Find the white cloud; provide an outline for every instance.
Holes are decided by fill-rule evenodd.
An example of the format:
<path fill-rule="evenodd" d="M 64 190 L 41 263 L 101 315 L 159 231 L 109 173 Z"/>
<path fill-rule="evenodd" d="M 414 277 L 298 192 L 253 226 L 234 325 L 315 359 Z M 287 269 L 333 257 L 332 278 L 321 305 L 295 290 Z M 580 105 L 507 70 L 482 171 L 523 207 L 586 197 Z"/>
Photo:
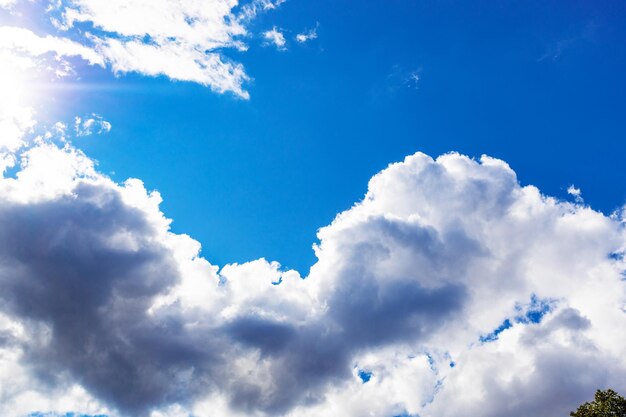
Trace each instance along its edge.
<path fill-rule="evenodd" d="M 286 50 L 286 40 L 283 33 L 275 27 L 271 28 L 273 29 L 263 32 L 263 37 L 267 44 L 273 44 L 279 50 Z"/>
<path fill-rule="evenodd" d="M 74 129 L 77 136 L 88 136 L 94 134 L 101 134 L 108 133 L 112 127 L 111 123 L 103 119 L 100 115 L 94 114 L 87 118 L 75 117 L 74 125 Z"/>
<path fill-rule="evenodd" d="M 286 2 L 286 0 L 254 0 L 249 3 L 242 6 L 241 11 L 238 15 L 239 20 L 249 20 L 254 18 L 260 13 L 264 11 L 273 10 L 280 6 L 282 4 Z"/>
<path fill-rule="evenodd" d="M 220 48 L 245 48 L 237 38 L 246 34 L 246 30 L 231 13 L 232 8 L 237 5 L 236 1 L 213 0 L 209 1 L 189 0 L 174 2 L 164 0 L 154 1 L 137 0 L 104 2 L 92 0 L 75 0 L 62 10 L 63 26 L 71 28 L 82 22 L 88 22 L 111 35 L 92 35 L 91 39 L 99 52 L 112 66 L 113 70 L 119 73 L 128 72 L 137 72 L 148 75 L 163 75 L 176 80 L 191 81 L 209 86 L 219 93 L 230 91 L 244 98 L 248 98 L 248 93 L 244 91 L 243 85 L 248 79 L 241 64 L 227 62 L 222 54 L 214 51 Z"/>
<path fill-rule="evenodd" d="M 0 8 L 9 9 L 10 9 L 16 4 L 18 0 L 0 0 Z"/>
<path fill-rule="evenodd" d="M 38 36 L 26 28 L 0 27 L 0 47 L 36 56 L 51 52 L 58 57 L 76 56 L 98 65 L 109 64 L 115 73 L 135 72 L 151 76 L 163 75 L 175 80 L 190 81 L 207 86 L 220 93 L 231 92 L 244 99 L 250 96 L 243 86 L 249 79 L 242 65 L 227 58 L 224 52 L 228 48 L 244 52 L 248 47 L 243 41 L 248 34 L 245 25 L 260 12 L 276 8 L 285 1 L 257 0 L 241 5 L 235 0 L 183 0 L 176 2 L 165 0 L 148 1 L 144 0 L 116 0 L 104 2 L 97 0 L 68 0 L 51 3 L 46 11 L 55 27 L 60 31 L 59 35 Z M 71 66 L 68 61 L 63 61 L 58 75 L 64 75 L 71 72 Z"/>
<path fill-rule="evenodd" d="M 0 172 L 4 173 L 7 168 L 14 166 L 16 161 L 15 152 L 24 145 L 24 136 L 34 127 L 35 123 L 33 116 L 32 109 L 27 107 L 15 106 L 4 106 L 0 103 Z"/>
<path fill-rule="evenodd" d="M 583 203 L 584 201 L 582 197 L 582 193 L 581 190 L 573 185 L 570 185 L 567 190 L 568 194 L 574 197 L 575 201 L 578 203 Z"/>
<path fill-rule="evenodd" d="M 504 162 L 484 156 L 479 162 L 453 153 L 434 159 L 422 154 L 413 155 L 372 177 L 366 197 L 319 231 L 318 260 L 306 279 L 265 259 L 218 268 L 199 256 L 200 244 L 188 236 L 171 233 L 157 192 L 148 193 L 138 179 L 117 184 L 95 170 L 92 160 L 67 144 L 59 146 L 40 140 L 21 154 L 22 167 L 15 177 L 0 179 L 0 363 L 0 415 L 16 417 L 34 409 L 129 415 L 263 416 L 376 415 L 418 414 L 427 417 L 457 416 L 465 413 L 481 417 L 538 415 L 553 417 L 565 415 L 600 387 L 626 391 L 626 333 L 615 331 L 626 325 L 623 251 L 626 247 L 623 222 L 581 206 L 543 196 L 534 186 L 520 186 L 514 173 Z M 359 369 L 372 374 L 365 384 L 359 377 Z"/>
<path fill-rule="evenodd" d="M 318 37 L 317 30 L 317 25 L 316 27 L 307 31 L 300 33 L 297 34 L 295 38 L 297 42 L 301 43 L 305 43 Z"/>
<path fill-rule="evenodd" d="M 23 53 L 29 56 L 39 56 L 48 53 L 52 53 L 59 57 L 70 57 L 74 56 L 82 58 L 91 64 L 104 65 L 104 60 L 91 48 L 82 45 L 68 39 L 56 37 L 48 35 L 44 36 L 39 36 L 28 29 L 17 27 L 0 26 L 0 49 L 8 50 L 14 53 Z"/>
<path fill-rule="evenodd" d="M 157 45 L 169 39 L 175 39 L 185 44 L 202 46 L 209 50 L 219 47 L 232 46 L 234 36 L 245 34 L 245 30 L 237 21 L 229 21 L 231 17 L 231 10 L 238 2 L 231 0 L 211 0 L 207 1 L 185 0 L 174 2 L 163 0 L 133 0 L 129 1 L 113 0 L 105 2 L 94 0 L 72 0 L 62 9 L 64 22 L 67 27 L 72 27 L 81 22 L 88 22 L 107 32 L 127 37 L 140 37 L 149 36 Z"/>
<path fill-rule="evenodd" d="M 0 172 L 4 173 L 6 169 L 13 166 L 16 161 L 15 152 L 24 145 L 24 136 L 33 129 L 36 123 L 33 116 L 33 110 L 22 101 L 22 95 L 25 85 L 29 80 L 23 76 L 29 73 L 34 65 L 31 59 L 17 56 L 0 49 L 0 61 L 3 65 L 0 69 L 0 90 L 3 94 L 0 98 Z"/>
<path fill-rule="evenodd" d="M 111 65 L 113 70 L 118 73 L 137 72 L 150 76 L 164 75 L 174 80 L 191 81 L 213 88 L 217 92 L 223 93 L 229 91 L 234 93 L 243 98 L 249 98 L 248 92 L 243 89 L 243 83 L 249 79 L 242 65 L 223 61 L 221 56 L 216 53 L 206 53 L 196 48 L 177 42 L 165 42 L 159 45 L 152 45 L 137 41 L 122 41 L 115 39 L 109 39 L 105 41 L 98 41 L 98 49 Z"/>

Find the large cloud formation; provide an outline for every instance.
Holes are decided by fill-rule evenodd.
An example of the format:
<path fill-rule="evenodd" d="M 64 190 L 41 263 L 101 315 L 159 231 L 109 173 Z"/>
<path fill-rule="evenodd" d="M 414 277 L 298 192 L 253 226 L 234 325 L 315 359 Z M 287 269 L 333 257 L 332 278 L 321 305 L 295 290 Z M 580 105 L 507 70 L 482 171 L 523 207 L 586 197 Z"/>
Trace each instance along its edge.
<path fill-rule="evenodd" d="M 220 93 L 231 92 L 245 100 L 250 96 L 243 86 L 250 79 L 241 63 L 228 59 L 224 51 L 230 48 L 241 52 L 246 50 L 245 38 L 248 34 L 246 25 L 261 12 L 276 8 L 286 0 L 251 0 L 240 3 L 236 0 L 107 0 L 55 0 L 44 3 L 41 12 L 45 13 L 52 25 L 48 34 L 36 34 L 28 28 L 19 26 L 0 26 L 0 50 L 9 49 L 14 53 L 22 54 L 29 58 L 44 59 L 46 54 L 55 57 L 45 65 L 54 67 L 58 75 L 66 75 L 74 70 L 67 58 L 79 57 L 92 65 L 109 66 L 116 73 L 134 72 L 151 76 L 163 75 L 175 80 L 191 81 L 207 86 Z M 2 0 L 0 8 L 13 9 L 19 6 L 19 0 Z"/>
<path fill-rule="evenodd" d="M 118 184 L 97 171 L 89 158 L 69 144 L 46 134 L 22 149 L 20 170 L 0 179 L 0 415 L 16 417 L 38 411 L 100 413 L 112 416 L 364 416 L 418 415 L 428 417 L 563 416 L 601 387 L 626 391 L 626 304 L 624 222 L 618 213 L 610 218 L 581 204 L 545 197 L 534 186 L 521 186 L 507 163 L 484 156 L 478 161 L 453 153 L 434 159 L 419 152 L 373 176 L 365 198 L 319 231 L 318 260 L 306 278 L 263 259 L 218 268 L 199 255 L 200 244 L 188 236 L 171 233 L 157 192 L 147 192 L 138 179 Z M 4 158 L 14 157 L 12 147 L 3 147 Z"/>

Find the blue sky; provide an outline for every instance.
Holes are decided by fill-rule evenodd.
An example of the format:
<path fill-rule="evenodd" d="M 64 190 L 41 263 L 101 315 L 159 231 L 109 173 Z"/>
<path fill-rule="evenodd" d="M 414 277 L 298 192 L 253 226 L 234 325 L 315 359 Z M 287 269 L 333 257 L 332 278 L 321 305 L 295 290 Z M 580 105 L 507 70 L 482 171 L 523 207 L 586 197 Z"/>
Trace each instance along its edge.
<path fill-rule="evenodd" d="M 622 160 L 626 150 L 626 4 L 620 1 L 242 0 L 0 0 L 0 416 L 214 417 L 289 417 L 346 416 L 495 417 L 564 416 L 605 387 L 626 393 L 626 333 L 614 330 L 626 327 L 626 177 Z"/>
<path fill-rule="evenodd" d="M 368 179 L 388 164 L 418 150 L 434 155 L 455 151 L 478 157 L 485 154 L 504 159 L 516 170 L 522 183 L 536 184 L 546 193 L 564 198 L 570 183 L 582 189 L 585 201 L 609 214 L 625 201 L 626 177 L 621 175 L 626 129 L 623 100 L 626 93 L 625 6 L 617 2 L 473 2 L 369 1 L 356 3 L 347 1 L 290 1 L 254 20 L 250 30 L 255 34 L 274 26 L 284 29 L 288 43 L 285 52 L 262 46 L 262 39 L 252 38 L 249 52 L 226 51 L 227 55 L 242 62 L 253 81 L 246 86 L 251 96 L 249 101 L 214 93 L 200 85 L 132 75 L 117 78 L 97 67 L 80 74 L 84 81 L 105 87 L 74 91 L 64 96 L 62 111 L 52 113 L 56 119 L 94 112 L 104 116 L 114 127 L 108 136 L 83 139 L 78 145 L 98 161 L 103 172 L 115 172 L 114 178 L 139 177 L 164 196 L 164 211 L 174 219 L 173 230 L 194 235 L 203 245 L 205 254 L 220 263 L 248 261 L 264 256 L 306 273 L 315 260 L 311 246 L 317 230 L 364 195 Z M 298 32 L 317 27 L 318 38 L 301 45 L 293 40 Z M 409 79 L 417 73 L 419 81 Z"/>

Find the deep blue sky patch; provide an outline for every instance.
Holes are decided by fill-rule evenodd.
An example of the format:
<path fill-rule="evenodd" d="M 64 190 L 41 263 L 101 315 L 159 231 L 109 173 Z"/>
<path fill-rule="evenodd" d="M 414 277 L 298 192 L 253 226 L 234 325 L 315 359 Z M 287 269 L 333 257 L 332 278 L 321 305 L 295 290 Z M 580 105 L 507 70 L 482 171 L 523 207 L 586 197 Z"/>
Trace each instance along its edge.
<path fill-rule="evenodd" d="M 359 370 L 358 373 L 358 375 L 362 382 L 365 383 L 369 382 L 373 374 L 374 373 L 364 370 Z"/>

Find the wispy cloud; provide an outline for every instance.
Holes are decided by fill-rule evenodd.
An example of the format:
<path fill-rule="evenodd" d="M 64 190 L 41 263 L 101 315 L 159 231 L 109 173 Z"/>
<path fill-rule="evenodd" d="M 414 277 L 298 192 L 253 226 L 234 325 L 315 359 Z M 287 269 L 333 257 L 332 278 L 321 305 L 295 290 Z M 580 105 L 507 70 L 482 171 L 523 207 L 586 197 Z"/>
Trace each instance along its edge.
<path fill-rule="evenodd" d="M 249 3 L 243 5 L 239 14 L 238 15 L 238 20 L 249 20 L 255 18 L 259 13 L 264 11 L 273 10 L 277 8 L 282 4 L 286 2 L 286 0 L 254 0 Z"/>
<path fill-rule="evenodd" d="M 94 65 L 104 65 L 105 61 L 93 48 L 85 46 L 77 42 L 65 38 L 48 35 L 40 36 L 28 29 L 18 27 L 0 26 L 0 50 L 6 50 L 11 51 L 17 54 L 22 54 L 28 56 L 41 56 L 50 52 L 58 58 L 69 57 L 79 57 Z"/>
<path fill-rule="evenodd" d="M 76 116 L 74 122 L 74 128 L 76 136 L 88 136 L 96 134 L 102 134 L 110 132 L 112 127 L 111 123 L 103 119 L 100 115 L 96 114 L 92 114 L 91 116 L 83 118 Z"/>
<path fill-rule="evenodd" d="M 317 31 L 319 24 L 317 24 L 314 28 L 297 34 L 295 38 L 297 42 L 301 43 L 305 43 L 318 37 Z"/>
<path fill-rule="evenodd" d="M 409 69 L 401 65 L 394 65 L 384 78 L 377 81 L 371 88 L 370 93 L 373 100 L 383 99 L 387 99 L 395 96 L 403 91 L 407 91 L 418 90 L 421 82 L 421 68 Z"/>
<path fill-rule="evenodd" d="M 256 0 L 243 5 L 237 16 L 235 9 L 237 3 L 212 0 L 206 2 L 198 0 L 184 0 L 177 2 L 162 0 L 147 2 L 140 0 L 126 0 L 121 8 L 119 2 L 103 2 L 96 0 L 67 0 L 51 3 L 45 11 L 59 33 L 37 35 L 26 28 L 0 27 L 0 45 L 36 55 L 51 52 L 61 56 L 73 56 L 82 58 L 93 64 L 110 65 L 115 73 L 135 72 L 151 76 L 164 75 L 172 79 L 195 82 L 207 86 L 220 93 L 231 92 L 243 98 L 250 96 L 243 86 L 249 79 L 242 65 L 227 58 L 222 51 L 228 48 L 244 51 L 248 48 L 244 41 L 248 33 L 245 25 L 260 12 L 277 8 L 283 1 Z M 71 71 L 71 65 L 65 60 L 61 73 Z M 93 30 L 83 31 L 85 25 L 91 26 Z M 5 2 L 7 7 L 13 3 Z"/>
<path fill-rule="evenodd" d="M 547 60 L 555 61 L 559 59 L 564 52 L 565 51 L 573 46 L 579 39 L 575 37 L 572 38 L 559 40 L 551 44 L 547 47 L 545 51 L 537 60 L 539 62 Z"/>
<path fill-rule="evenodd" d="M 597 30 L 597 22 L 590 20 L 585 22 L 583 26 L 569 36 L 565 36 L 547 44 L 543 53 L 537 60 L 537 62 L 548 61 L 556 61 L 560 59 L 564 53 L 571 49 L 576 47 L 580 44 L 593 39 Z"/>

